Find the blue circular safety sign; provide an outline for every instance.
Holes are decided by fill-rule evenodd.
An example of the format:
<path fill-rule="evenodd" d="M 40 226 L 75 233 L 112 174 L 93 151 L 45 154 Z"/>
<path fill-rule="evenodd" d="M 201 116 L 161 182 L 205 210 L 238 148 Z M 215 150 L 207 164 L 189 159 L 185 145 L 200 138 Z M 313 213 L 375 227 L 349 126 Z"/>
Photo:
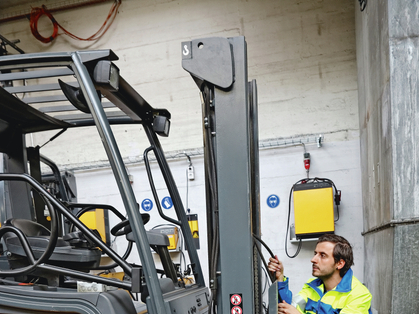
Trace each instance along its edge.
<path fill-rule="evenodd" d="M 149 211 L 153 208 L 153 202 L 149 199 L 144 199 L 141 204 L 141 206 L 143 210 L 148 212 Z"/>
<path fill-rule="evenodd" d="M 280 201 L 279 197 L 277 195 L 273 194 L 269 196 L 268 195 L 267 201 L 267 205 L 271 208 L 275 208 L 279 205 Z"/>
<path fill-rule="evenodd" d="M 168 209 L 170 209 L 173 205 L 172 199 L 171 198 L 167 196 L 162 199 L 161 203 L 163 207 L 163 208 Z"/>

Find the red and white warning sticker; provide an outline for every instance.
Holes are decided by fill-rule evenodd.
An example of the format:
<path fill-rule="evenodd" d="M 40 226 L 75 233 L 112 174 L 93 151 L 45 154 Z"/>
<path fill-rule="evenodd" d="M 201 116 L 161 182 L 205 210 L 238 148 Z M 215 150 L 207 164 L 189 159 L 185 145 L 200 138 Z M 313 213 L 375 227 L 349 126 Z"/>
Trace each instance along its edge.
<path fill-rule="evenodd" d="M 242 302 L 242 298 L 239 294 L 235 294 L 231 296 L 230 301 L 231 299 L 231 304 L 236 305 L 240 305 Z"/>
<path fill-rule="evenodd" d="M 242 308 L 238 306 L 234 306 L 231 310 L 231 314 L 242 314 L 243 312 L 242 313 Z"/>

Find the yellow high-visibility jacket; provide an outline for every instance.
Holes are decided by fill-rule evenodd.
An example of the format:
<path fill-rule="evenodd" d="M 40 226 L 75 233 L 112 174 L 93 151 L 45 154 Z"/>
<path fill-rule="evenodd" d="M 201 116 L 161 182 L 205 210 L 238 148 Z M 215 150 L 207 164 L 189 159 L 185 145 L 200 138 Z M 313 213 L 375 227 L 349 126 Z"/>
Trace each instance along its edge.
<path fill-rule="evenodd" d="M 302 313 L 333 314 L 371 314 L 371 304 L 372 296 L 368 289 L 354 276 L 350 268 L 340 282 L 334 289 L 324 293 L 324 286 L 322 281 L 317 278 L 313 278 L 308 281 L 297 295 L 293 297 L 291 292 L 288 288 L 289 279 L 287 278 L 282 282 L 278 282 L 278 291 L 282 299 L 296 307 Z"/>

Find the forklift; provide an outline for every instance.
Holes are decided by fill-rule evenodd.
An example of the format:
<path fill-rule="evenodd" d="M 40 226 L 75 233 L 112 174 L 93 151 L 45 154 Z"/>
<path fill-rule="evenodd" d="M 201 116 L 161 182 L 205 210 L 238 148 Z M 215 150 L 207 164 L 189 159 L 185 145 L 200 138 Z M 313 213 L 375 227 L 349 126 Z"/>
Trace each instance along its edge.
<path fill-rule="evenodd" d="M 206 285 L 185 209 L 159 140 L 169 135 L 171 114 L 168 110 L 154 108 L 124 79 L 115 63 L 119 59 L 112 50 L 102 50 L 11 55 L 0 56 L 0 313 L 75 313 L 122 314 L 149 313 L 153 314 L 258 313 L 275 313 L 278 300 L 275 282 L 269 290 L 269 311 L 262 300 L 262 261 L 260 231 L 257 108 L 256 81 L 247 82 L 246 43 L 244 37 L 222 38 L 214 37 L 183 42 L 181 46 L 183 68 L 190 73 L 200 91 L 203 117 L 210 283 Z M 27 138 L 31 133 L 49 131 L 56 132 L 50 142 L 70 128 L 96 128 L 103 145 L 124 206 L 123 212 L 103 202 L 83 204 L 77 202 L 73 174 L 61 172 L 53 161 L 41 153 L 43 148 L 27 146 Z M 144 162 L 159 215 L 181 229 L 191 265 L 194 282 L 186 282 L 174 264 L 168 251 L 169 240 L 167 236 L 154 230 L 146 230 L 149 214 L 140 212 L 126 168 L 110 125 L 140 124 L 150 144 L 144 150 Z M 109 232 L 116 237 L 126 237 L 127 248 L 124 254 L 118 254 L 100 233 L 82 222 L 81 215 L 99 208 L 121 220 Z M 173 203 L 177 219 L 169 218 L 162 211 L 149 164 L 150 152 L 154 155 Z M 122 280 L 98 275 L 98 271 L 111 271 L 118 266 L 124 273 Z M 128 263 L 127 259 L 133 247 L 137 249 L 141 264 Z M 159 255 L 163 269 L 156 269 L 151 250 Z M 103 266 L 100 260 L 105 256 L 113 261 Z"/>

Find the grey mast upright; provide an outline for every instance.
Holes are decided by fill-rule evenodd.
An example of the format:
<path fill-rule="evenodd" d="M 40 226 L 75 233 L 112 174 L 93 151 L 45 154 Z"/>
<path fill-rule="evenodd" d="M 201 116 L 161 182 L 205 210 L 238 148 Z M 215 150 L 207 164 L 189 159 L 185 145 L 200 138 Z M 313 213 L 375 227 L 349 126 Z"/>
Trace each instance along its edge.
<path fill-rule="evenodd" d="M 205 38 L 182 43 L 182 67 L 190 73 L 201 91 L 203 106 L 204 145 L 206 170 L 207 208 L 210 286 L 218 313 L 261 313 L 260 264 L 253 238 L 253 234 L 260 236 L 258 147 L 256 81 L 248 82 L 247 67 L 247 49 L 244 37 L 232 38 Z"/>

